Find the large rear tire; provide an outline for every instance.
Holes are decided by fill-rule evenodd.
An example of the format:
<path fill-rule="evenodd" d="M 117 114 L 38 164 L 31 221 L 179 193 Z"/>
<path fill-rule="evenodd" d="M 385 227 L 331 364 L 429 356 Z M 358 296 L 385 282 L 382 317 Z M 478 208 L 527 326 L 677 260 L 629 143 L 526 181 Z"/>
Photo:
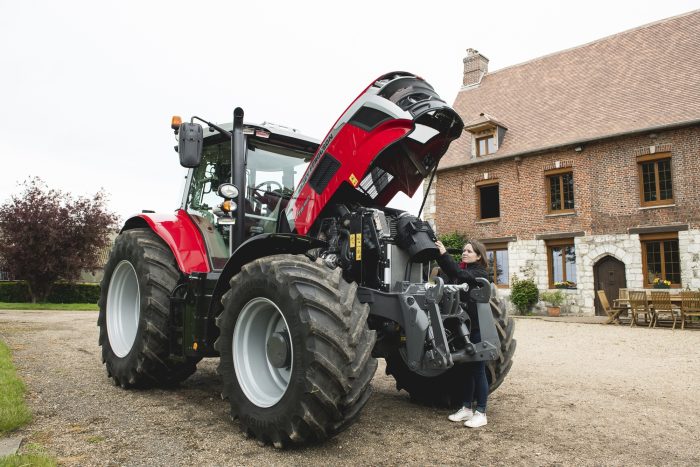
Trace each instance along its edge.
<path fill-rule="evenodd" d="M 367 401 L 371 391 L 370 384 L 378 363 L 371 356 L 376 334 L 367 327 L 368 305 L 360 303 L 356 296 L 357 285 L 343 280 L 339 269 L 332 270 L 301 255 L 276 255 L 259 259 L 245 266 L 230 282 L 230 289 L 222 299 L 224 309 L 216 321 L 221 333 L 214 346 L 221 355 L 219 368 L 224 384 L 222 396 L 230 401 L 232 419 L 239 419 L 241 429 L 248 435 L 279 448 L 287 445 L 321 441 L 337 433 L 354 421 Z"/>
<path fill-rule="evenodd" d="M 124 388 L 172 385 L 185 379 L 195 371 L 198 359 L 174 360 L 170 358 L 169 344 L 170 334 L 168 324 L 170 295 L 177 285 L 181 275 L 171 251 L 159 237 L 149 229 L 133 229 L 122 233 L 117 238 L 106 266 L 101 286 L 98 323 L 100 330 L 99 343 L 102 347 L 102 359 L 106 366 L 108 377 L 113 378 L 115 384 Z"/>
<path fill-rule="evenodd" d="M 396 349 L 386 356 L 386 374 L 395 377 L 397 391 L 404 390 L 408 392 L 412 400 L 419 403 L 433 406 L 454 408 L 463 403 L 465 381 L 471 370 L 468 364 L 457 364 L 445 371 L 430 371 L 419 373 L 410 370 L 400 350 Z M 516 343 L 513 338 L 514 330 L 514 320 L 506 315 L 504 306 L 492 300 L 491 307 L 495 324 L 501 344 L 501 354 L 500 359 L 486 362 L 486 374 L 489 385 L 489 394 L 497 389 L 502 383 L 512 366 Z"/>
<path fill-rule="evenodd" d="M 516 349 L 517 341 L 513 339 L 515 328 L 515 322 L 513 318 L 507 315 L 504 302 L 492 300 L 491 307 L 497 331 L 498 332 L 501 345 L 501 354 L 498 360 L 490 361 L 486 363 L 486 372 L 489 383 L 489 391 L 490 393 L 497 389 L 502 383 L 512 367 L 514 353 Z"/>

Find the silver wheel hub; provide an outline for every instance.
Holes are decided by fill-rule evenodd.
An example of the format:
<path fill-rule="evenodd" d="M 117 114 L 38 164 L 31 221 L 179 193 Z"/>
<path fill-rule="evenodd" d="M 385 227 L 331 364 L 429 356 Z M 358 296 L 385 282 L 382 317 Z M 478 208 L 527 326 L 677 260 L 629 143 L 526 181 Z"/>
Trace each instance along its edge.
<path fill-rule="evenodd" d="M 237 320 L 233 336 L 232 348 L 235 372 L 239 385 L 247 398 L 258 407 L 266 408 L 275 405 L 284 395 L 289 385 L 293 363 L 293 350 L 286 320 L 277 305 L 267 298 L 258 297 L 245 304 Z"/>
<path fill-rule="evenodd" d="M 133 266 L 129 261 L 123 260 L 115 267 L 109 284 L 106 307 L 106 316 L 107 332 L 110 346 L 115 355 L 120 358 L 124 357 L 130 352 L 135 340 L 138 329 L 140 316 L 140 293 L 137 275 Z"/>

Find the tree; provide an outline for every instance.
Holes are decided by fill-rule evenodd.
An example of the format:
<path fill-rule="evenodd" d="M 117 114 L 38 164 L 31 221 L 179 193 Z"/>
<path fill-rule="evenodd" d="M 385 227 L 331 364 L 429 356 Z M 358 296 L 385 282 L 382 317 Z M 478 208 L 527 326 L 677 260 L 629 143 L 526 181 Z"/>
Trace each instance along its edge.
<path fill-rule="evenodd" d="M 101 190 L 93 198 L 75 197 L 68 193 L 48 188 L 41 178 L 33 177 L 22 183 L 24 190 L 20 195 L 15 195 L 6 203 L 0 206 L 0 262 L 16 277 L 27 281 L 33 302 L 44 301 L 56 280 L 76 281 L 81 271 L 98 268 L 99 252 L 109 244 L 109 234 L 117 225 L 117 216 L 106 209 L 106 192 Z"/>

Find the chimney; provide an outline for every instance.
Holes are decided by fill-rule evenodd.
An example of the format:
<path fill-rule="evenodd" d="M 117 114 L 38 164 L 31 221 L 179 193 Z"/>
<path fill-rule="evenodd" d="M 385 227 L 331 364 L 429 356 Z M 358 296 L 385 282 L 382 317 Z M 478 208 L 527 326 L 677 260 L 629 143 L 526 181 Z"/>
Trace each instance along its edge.
<path fill-rule="evenodd" d="M 488 71 L 488 59 L 478 52 L 477 50 L 469 48 L 467 51 L 467 55 L 463 60 L 464 65 L 463 80 L 463 86 L 478 85 L 483 77 Z"/>

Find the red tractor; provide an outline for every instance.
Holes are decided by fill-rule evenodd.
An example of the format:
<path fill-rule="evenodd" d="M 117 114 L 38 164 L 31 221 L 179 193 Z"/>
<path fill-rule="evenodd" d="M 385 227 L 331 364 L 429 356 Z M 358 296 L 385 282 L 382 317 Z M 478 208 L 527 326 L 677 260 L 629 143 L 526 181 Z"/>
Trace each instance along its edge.
<path fill-rule="evenodd" d="M 277 447 L 327 439 L 354 421 L 368 399 L 378 357 L 386 359 L 386 371 L 415 401 L 449 406 L 460 402 L 460 382 L 470 361 L 486 361 L 491 390 L 499 386 L 510 369 L 515 348 L 513 321 L 492 298 L 492 286 L 486 282 L 458 286 L 445 284 L 439 277 L 428 280 L 429 262 L 439 256 L 431 226 L 408 213 L 385 207 L 400 190 L 411 197 L 425 178 L 431 176 L 450 143 L 462 133 L 463 121 L 422 78 L 403 72 L 393 72 L 376 79 L 348 107 L 321 144 L 290 129 L 269 124 L 245 125 L 241 108 L 236 108 L 232 125 L 222 127 L 194 116 L 190 123 L 173 122 L 181 165 L 189 169 L 181 204 L 173 214 L 144 213 L 128 219 L 115 242 L 104 275 L 98 322 L 103 359 L 109 377 L 124 388 L 174 384 L 189 377 L 203 357 L 219 357 L 224 397 L 230 401 L 231 415 L 250 436 Z M 476 344 L 469 341 L 470 320 L 459 299 L 466 289 L 476 301 L 483 342 Z"/>

